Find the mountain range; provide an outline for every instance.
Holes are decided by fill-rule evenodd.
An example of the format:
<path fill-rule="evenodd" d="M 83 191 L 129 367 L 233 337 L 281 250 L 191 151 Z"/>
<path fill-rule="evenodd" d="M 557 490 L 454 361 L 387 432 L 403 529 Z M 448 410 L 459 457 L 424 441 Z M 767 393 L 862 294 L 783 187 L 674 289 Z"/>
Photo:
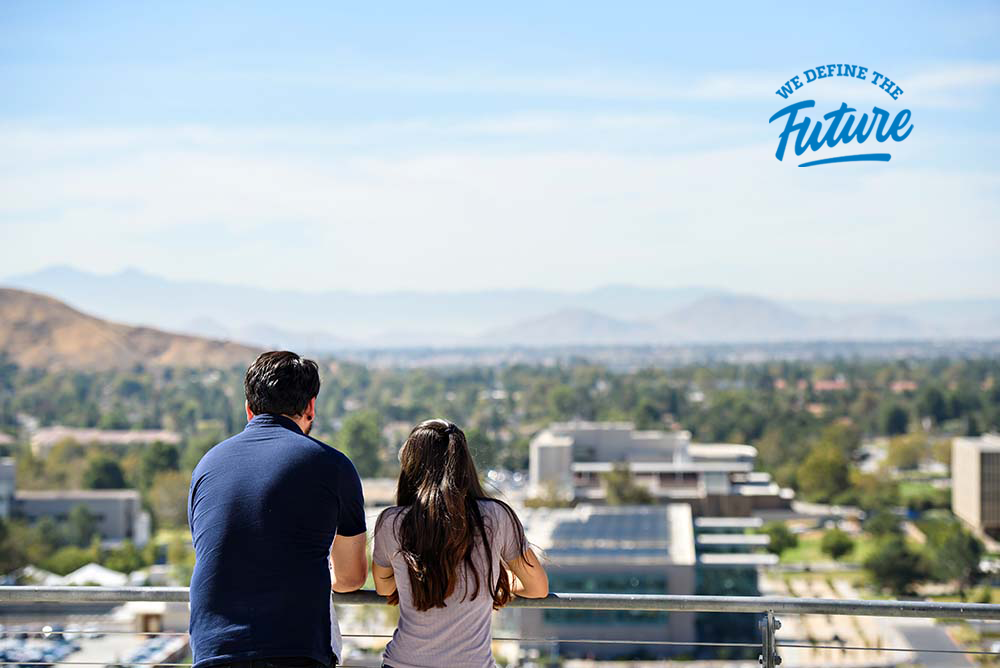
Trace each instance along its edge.
<path fill-rule="evenodd" d="M 233 343 L 170 333 L 147 327 L 134 327 L 113 323 L 82 313 L 51 297 L 13 289 L 0 288 L 0 350 L 19 366 L 52 369 L 127 369 L 139 364 L 151 366 L 223 367 L 246 366 L 258 352 L 253 348 Z"/>
<path fill-rule="evenodd" d="M 4 284 L 47 294 L 101 317 L 217 339 L 235 340 L 262 347 L 287 347 L 313 352 L 334 352 L 338 350 L 415 347 L 482 347 L 767 342 L 824 340 L 873 341 L 908 339 L 992 339 L 1000 337 L 1000 299 L 922 301 L 896 304 L 874 304 L 781 301 L 698 286 L 662 289 L 627 286 L 610 286 L 579 292 L 521 289 L 468 292 L 406 292 L 372 293 L 341 291 L 276 290 L 206 282 L 176 281 L 133 269 L 111 274 L 98 274 L 67 267 L 53 267 L 29 274 L 7 277 Z"/>

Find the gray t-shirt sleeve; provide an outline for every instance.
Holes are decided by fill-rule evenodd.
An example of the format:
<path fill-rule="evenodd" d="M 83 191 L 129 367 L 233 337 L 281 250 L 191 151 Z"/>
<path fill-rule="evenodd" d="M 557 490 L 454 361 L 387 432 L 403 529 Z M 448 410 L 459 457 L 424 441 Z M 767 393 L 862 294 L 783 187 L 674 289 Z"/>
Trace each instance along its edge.
<path fill-rule="evenodd" d="M 377 520 L 373 540 L 372 557 L 375 564 L 384 568 L 391 568 L 391 557 L 398 548 L 394 528 L 396 513 L 391 509 L 385 509 Z"/>
<path fill-rule="evenodd" d="M 520 524 L 498 503 L 491 503 L 493 514 L 493 520 L 496 530 L 494 541 L 499 550 L 501 560 L 508 563 L 522 556 L 519 538 L 522 532 Z"/>

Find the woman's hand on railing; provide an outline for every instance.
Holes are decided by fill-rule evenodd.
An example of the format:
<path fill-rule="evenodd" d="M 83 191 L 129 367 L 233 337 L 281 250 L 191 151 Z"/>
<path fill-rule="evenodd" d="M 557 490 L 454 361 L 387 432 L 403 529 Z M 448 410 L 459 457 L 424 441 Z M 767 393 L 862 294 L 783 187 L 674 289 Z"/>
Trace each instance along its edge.
<path fill-rule="evenodd" d="M 529 547 L 523 556 L 513 560 L 508 564 L 511 586 L 511 593 L 521 598 L 545 598 L 549 592 L 547 573 L 533 550 Z"/>

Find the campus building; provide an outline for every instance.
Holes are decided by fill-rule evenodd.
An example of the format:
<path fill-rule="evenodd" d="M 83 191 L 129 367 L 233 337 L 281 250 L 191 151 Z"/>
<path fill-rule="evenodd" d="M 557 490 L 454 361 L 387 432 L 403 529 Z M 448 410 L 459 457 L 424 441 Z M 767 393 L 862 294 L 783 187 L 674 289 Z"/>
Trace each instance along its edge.
<path fill-rule="evenodd" d="M 975 531 L 996 538 L 1000 533 L 1000 434 L 985 434 L 979 437 L 966 437 L 954 438 L 952 446 L 952 512 Z"/>
<path fill-rule="evenodd" d="M 694 594 L 696 582 L 696 559 L 693 524 L 689 506 L 682 503 L 662 506 L 608 506 L 580 505 L 573 508 L 541 508 L 519 511 L 529 540 L 543 552 L 551 591 L 618 594 Z M 583 637 L 595 640 L 681 641 L 694 639 L 696 631 L 694 614 L 636 611 L 618 611 L 517 609 L 510 612 L 517 613 L 521 636 L 575 638 Z M 539 647 L 544 653 L 567 657 L 626 658 L 638 646 L 660 657 L 677 653 L 677 647 L 644 645 L 629 646 L 561 641 L 555 645 Z"/>
<path fill-rule="evenodd" d="M 757 595 L 757 567 L 774 563 L 775 556 L 755 552 L 767 546 L 767 536 L 745 536 L 744 518 L 713 518 L 718 526 L 704 534 L 711 539 L 704 541 L 688 503 L 649 506 L 613 506 L 580 504 L 572 508 L 539 508 L 519 510 L 530 542 L 543 551 L 551 591 L 612 594 L 660 594 L 689 595 L 700 593 L 735 595 Z M 680 643 L 697 641 L 702 624 L 700 616 L 694 613 L 634 611 L 605 611 L 565 609 L 545 610 L 528 608 L 504 611 L 508 624 L 517 628 L 520 636 L 615 641 L 667 641 Z M 699 654 L 696 646 L 562 641 L 521 647 L 539 650 L 549 656 L 637 659 Z M 752 618 L 738 629 L 749 628 L 749 635 L 754 633 Z M 712 546 L 702 555 L 698 547 L 703 544 Z"/>
<path fill-rule="evenodd" d="M 82 506 L 96 517 L 98 534 L 103 542 L 113 544 L 129 540 L 140 546 L 145 545 L 150 537 L 151 526 L 149 513 L 143 509 L 139 492 L 131 489 L 109 490 L 17 490 L 14 459 L 0 459 L 0 512 L 2 517 L 13 517 L 35 523 L 47 516 L 59 523 L 65 522 L 75 507 Z"/>
<path fill-rule="evenodd" d="M 619 467 L 627 467 L 636 483 L 645 487 L 658 501 L 690 503 L 696 516 L 747 516 L 756 511 L 789 508 L 793 495 L 792 491 L 780 488 L 767 473 L 754 471 L 757 450 L 747 444 L 693 443 L 688 431 L 635 430 L 631 423 L 591 422 L 553 423 L 537 434 L 530 444 L 529 475 L 530 493 L 536 496 L 554 496 L 599 503 L 606 498 L 601 477 Z"/>
<path fill-rule="evenodd" d="M 136 446 L 147 445 L 158 442 L 173 445 L 180 445 L 181 437 L 179 433 L 167 430 L 116 430 L 89 428 L 79 428 L 60 426 L 39 428 L 30 435 L 30 445 L 33 455 L 37 457 L 45 457 L 60 442 L 71 442 L 81 445 Z"/>
<path fill-rule="evenodd" d="M 16 469 L 14 459 L 9 457 L 0 459 L 0 519 L 4 519 L 10 516 L 13 510 L 13 505 L 16 488 Z"/>

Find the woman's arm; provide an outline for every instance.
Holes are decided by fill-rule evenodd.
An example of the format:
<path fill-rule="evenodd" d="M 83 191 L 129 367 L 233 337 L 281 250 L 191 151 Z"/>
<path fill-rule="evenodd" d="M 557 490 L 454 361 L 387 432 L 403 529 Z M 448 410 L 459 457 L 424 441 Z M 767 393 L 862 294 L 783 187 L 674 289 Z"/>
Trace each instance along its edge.
<path fill-rule="evenodd" d="M 396 591 L 396 586 L 394 578 L 394 570 L 390 567 L 384 567 L 376 564 L 373 559 L 372 566 L 372 571 L 375 589 L 378 594 L 382 596 L 388 596 L 392 594 Z"/>
<path fill-rule="evenodd" d="M 537 556 L 529 546 L 523 555 L 511 561 L 507 566 L 512 574 L 511 587 L 512 594 L 524 598 L 545 598 L 549 592 L 547 575 Z"/>
<path fill-rule="evenodd" d="M 393 532 L 391 508 L 383 511 L 376 522 L 373 540 L 372 553 L 372 573 L 376 592 L 383 596 L 391 596 L 396 590 L 394 575 L 390 560 L 390 552 L 396 548 L 388 543 L 393 543 Z"/>

